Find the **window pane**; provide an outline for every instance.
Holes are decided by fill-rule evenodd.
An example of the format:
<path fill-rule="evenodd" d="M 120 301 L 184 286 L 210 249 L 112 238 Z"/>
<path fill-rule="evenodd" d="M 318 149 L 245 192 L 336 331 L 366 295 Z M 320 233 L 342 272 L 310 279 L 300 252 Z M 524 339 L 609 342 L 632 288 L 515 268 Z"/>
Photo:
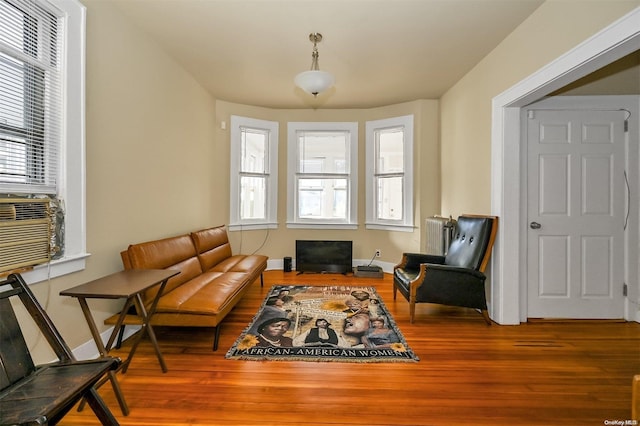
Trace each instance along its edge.
<path fill-rule="evenodd" d="M 241 172 L 254 173 L 265 173 L 267 169 L 268 136 L 268 132 L 255 129 L 242 128 L 241 136 Z"/>
<path fill-rule="evenodd" d="M 26 143 L 24 143 L 24 139 L 15 139 L 5 138 L 0 135 L 0 181 L 18 183 L 27 183 Z"/>
<path fill-rule="evenodd" d="M 25 100 L 24 95 L 25 91 L 24 84 L 25 79 L 24 72 L 24 67 L 22 63 L 5 55 L 0 52 L 0 74 L 3 78 L 0 78 L 0 98 L 4 99 L 0 107 L 0 125 L 11 126 L 25 128 L 24 118 Z"/>
<path fill-rule="evenodd" d="M 13 7 L 8 2 L 0 2 L 0 15 L 2 18 L 3 28 L 0 32 L 0 43 L 7 45 L 21 52 L 25 52 L 24 43 L 25 24 L 27 21 L 19 10 Z"/>
<path fill-rule="evenodd" d="M 301 189 L 299 192 L 299 214 L 301 218 L 320 218 L 322 215 L 322 202 L 323 194 L 322 190 L 315 190 Z"/>
<path fill-rule="evenodd" d="M 377 180 L 377 199 L 378 203 L 377 210 L 377 218 L 383 220 L 401 220 L 403 217 L 403 177 L 379 177 Z"/>
<path fill-rule="evenodd" d="M 346 218 L 347 194 L 346 189 L 336 187 L 334 190 L 333 214 L 334 218 Z"/>
<path fill-rule="evenodd" d="M 347 219 L 347 179 L 306 179 L 302 178 L 298 180 L 298 207 L 299 217 L 303 219 Z"/>
<path fill-rule="evenodd" d="M 403 172 L 404 166 L 403 156 L 404 146 L 404 133 L 403 128 L 397 128 L 393 129 L 387 129 L 376 131 L 378 162 L 376 173 L 394 173 Z"/>
<path fill-rule="evenodd" d="M 298 133 L 299 173 L 347 173 L 348 134 L 345 132 L 302 132 Z"/>
<path fill-rule="evenodd" d="M 56 193 L 58 177 L 58 152 L 60 148 L 62 112 L 60 78 L 60 70 L 57 65 L 58 46 L 62 44 L 62 36 L 59 32 L 58 19 L 33 0 L 0 1 L 0 44 L 2 52 L 0 56 L 0 163 L 0 186 L 3 191 L 23 194 L 36 193 Z"/>
<path fill-rule="evenodd" d="M 241 189 L 240 198 L 240 219 L 266 219 L 266 178 L 260 177 L 241 177 L 240 180 Z"/>

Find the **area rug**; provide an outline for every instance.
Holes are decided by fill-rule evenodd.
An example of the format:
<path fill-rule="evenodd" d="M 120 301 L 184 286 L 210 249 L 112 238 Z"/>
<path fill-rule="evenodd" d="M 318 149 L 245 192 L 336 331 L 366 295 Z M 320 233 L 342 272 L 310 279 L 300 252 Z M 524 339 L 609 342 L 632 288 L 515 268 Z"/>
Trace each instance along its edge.
<path fill-rule="evenodd" d="M 351 286 L 296 286 L 276 285 L 271 288 L 256 315 L 226 354 L 227 359 L 258 360 L 362 362 L 416 362 L 418 358 L 407 344 L 403 336 L 374 287 Z"/>

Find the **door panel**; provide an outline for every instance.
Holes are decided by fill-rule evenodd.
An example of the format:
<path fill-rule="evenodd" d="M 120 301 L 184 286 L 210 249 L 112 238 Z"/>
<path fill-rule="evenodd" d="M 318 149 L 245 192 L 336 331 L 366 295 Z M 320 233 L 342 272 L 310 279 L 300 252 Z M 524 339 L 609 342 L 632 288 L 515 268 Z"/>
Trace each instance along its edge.
<path fill-rule="evenodd" d="M 582 297 L 601 298 L 607 298 L 612 297 L 613 284 L 610 280 L 612 276 L 612 258 L 603 254 L 612 254 L 614 250 L 612 246 L 613 237 L 582 237 L 581 262 L 583 266 L 582 281 Z"/>
<path fill-rule="evenodd" d="M 528 231 L 527 259 L 528 263 L 528 317 L 579 318 L 622 318 L 624 298 L 622 294 L 624 257 L 623 234 L 624 210 L 624 114 L 620 111 L 580 111 L 530 110 L 528 114 L 527 127 L 528 153 L 528 220 L 531 225 Z"/>
<path fill-rule="evenodd" d="M 566 155 L 546 155 L 542 154 L 539 159 L 539 178 L 540 182 L 539 193 L 539 216 L 561 215 L 565 217 L 569 215 L 569 157 Z"/>
<path fill-rule="evenodd" d="M 539 277 L 540 289 L 539 294 L 541 298 L 564 297 L 569 297 L 569 239 L 565 236 L 541 236 L 538 241 L 539 243 Z"/>

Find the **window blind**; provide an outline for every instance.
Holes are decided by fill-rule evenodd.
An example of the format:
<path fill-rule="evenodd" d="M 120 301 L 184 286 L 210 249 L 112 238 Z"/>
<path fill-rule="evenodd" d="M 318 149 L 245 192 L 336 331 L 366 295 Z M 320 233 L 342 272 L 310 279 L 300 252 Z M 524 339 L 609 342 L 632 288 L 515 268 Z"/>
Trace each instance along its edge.
<path fill-rule="evenodd" d="M 0 194 L 56 194 L 57 188 L 59 156 L 61 141 L 62 104 L 61 81 L 63 26 L 55 11 L 46 8 L 37 0 L 0 0 Z"/>

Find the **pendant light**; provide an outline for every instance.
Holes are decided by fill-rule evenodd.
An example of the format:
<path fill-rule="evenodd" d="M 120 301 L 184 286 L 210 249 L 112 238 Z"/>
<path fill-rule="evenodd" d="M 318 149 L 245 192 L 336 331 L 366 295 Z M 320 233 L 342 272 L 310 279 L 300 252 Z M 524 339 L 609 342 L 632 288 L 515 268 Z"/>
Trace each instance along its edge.
<path fill-rule="evenodd" d="M 319 70 L 317 43 L 322 42 L 322 34 L 318 33 L 311 33 L 308 38 L 313 44 L 311 70 L 299 73 L 294 80 L 295 84 L 303 90 L 315 96 L 325 91 L 334 85 L 335 80 L 332 74 Z"/>

